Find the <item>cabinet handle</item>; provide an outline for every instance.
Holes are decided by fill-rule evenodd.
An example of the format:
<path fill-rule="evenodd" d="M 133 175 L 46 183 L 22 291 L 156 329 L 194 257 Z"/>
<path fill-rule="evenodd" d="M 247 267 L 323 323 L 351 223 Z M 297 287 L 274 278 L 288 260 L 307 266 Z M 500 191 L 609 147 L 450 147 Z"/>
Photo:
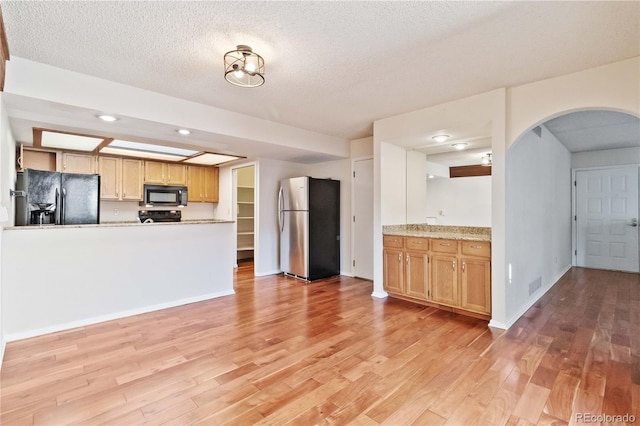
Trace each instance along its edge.
<path fill-rule="evenodd" d="M 450 246 L 450 243 L 440 243 L 441 246 L 446 246 L 446 247 Z"/>
<path fill-rule="evenodd" d="M 410 260 L 410 258 L 408 254 L 406 257 L 406 261 L 407 265 L 409 264 Z"/>
<path fill-rule="evenodd" d="M 453 261 L 452 263 L 452 267 L 455 272 L 456 266 L 456 261 Z"/>
<path fill-rule="evenodd" d="M 471 245 L 470 248 L 475 249 L 481 249 L 482 247 L 483 246 L 475 245 Z"/>
<path fill-rule="evenodd" d="M 466 263 L 463 262 L 462 265 L 462 271 L 465 272 L 466 268 Z"/>
<path fill-rule="evenodd" d="M 402 255 L 400 252 L 398 256 L 398 261 L 401 262 L 402 260 Z"/>

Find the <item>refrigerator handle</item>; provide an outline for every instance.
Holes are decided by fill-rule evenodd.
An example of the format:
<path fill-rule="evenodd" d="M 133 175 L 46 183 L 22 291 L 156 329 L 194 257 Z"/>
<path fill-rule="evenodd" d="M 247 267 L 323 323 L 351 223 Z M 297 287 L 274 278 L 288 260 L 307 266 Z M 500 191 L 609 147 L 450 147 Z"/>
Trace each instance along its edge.
<path fill-rule="evenodd" d="M 56 206 L 55 219 L 55 224 L 59 226 L 61 219 L 61 211 L 62 207 L 61 202 L 59 190 L 57 187 L 55 190 L 55 202 Z"/>
<path fill-rule="evenodd" d="M 283 202 L 283 188 L 281 187 L 279 188 L 278 199 L 278 220 L 281 234 L 284 228 L 283 211 L 284 207 Z"/>
<path fill-rule="evenodd" d="M 65 214 L 64 209 L 65 211 L 66 192 L 66 188 L 62 188 L 61 190 L 60 215 L 60 223 L 61 225 L 65 225 Z"/>

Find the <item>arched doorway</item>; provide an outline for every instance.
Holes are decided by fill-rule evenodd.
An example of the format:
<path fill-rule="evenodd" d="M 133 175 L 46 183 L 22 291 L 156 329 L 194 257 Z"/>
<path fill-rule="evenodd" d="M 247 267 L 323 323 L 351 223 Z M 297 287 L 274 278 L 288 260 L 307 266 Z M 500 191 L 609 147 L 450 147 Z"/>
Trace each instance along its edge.
<path fill-rule="evenodd" d="M 604 170 L 617 167 L 635 169 L 635 173 L 625 179 L 635 181 L 635 205 L 626 201 L 625 221 L 631 224 L 638 215 L 637 201 L 638 169 L 640 162 L 640 119 L 625 113 L 600 110 L 583 110 L 557 114 L 523 133 L 509 148 L 506 155 L 506 262 L 507 266 L 506 291 L 508 300 L 518 300 L 516 306 L 535 300 L 560 278 L 576 261 L 576 251 L 597 251 L 596 243 L 589 247 L 589 238 L 578 242 L 574 184 L 577 170 Z M 626 244 L 635 244 L 635 252 L 626 250 L 634 259 L 636 273 L 638 266 L 638 228 L 625 225 L 625 233 L 635 235 L 635 239 Z M 614 194 L 603 195 L 602 203 L 615 202 Z M 602 253 L 610 241 L 602 240 L 599 248 Z M 608 250 L 609 254 L 620 255 L 620 245 L 614 251 Z M 594 221 L 584 220 L 585 227 L 595 225 Z M 609 230 L 607 219 L 600 223 Z M 609 179 L 607 185 L 611 186 L 611 178 L 603 177 L 603 181 Z M 633 196 L 634 185 L 628 188 Z M 516 312 L 507 312 L 508 318 Z M 591 231 L 582 229 L 582 233 Z"/>

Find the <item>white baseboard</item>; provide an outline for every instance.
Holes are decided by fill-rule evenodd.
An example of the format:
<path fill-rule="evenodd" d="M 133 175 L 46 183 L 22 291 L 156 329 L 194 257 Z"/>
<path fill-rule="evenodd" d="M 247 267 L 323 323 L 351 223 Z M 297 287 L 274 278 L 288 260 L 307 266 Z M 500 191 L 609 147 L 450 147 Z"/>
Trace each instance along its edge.
<path fill-rule="evenodd" d="M 276 275 L 282 273 L 282 271 L 280 270 L 273 270 L 271 271 L 265 271 L 267 272 L 260 271 L 256 271 L 254 274 L 254 276 L 259 277 L 272 275 Z"/>
<path fill-rule="evenodd" d="M 340 274 L 341 276 L 354 277 L 354 274 L 351 272 L 344 271 L 340 271 Z"/>
<path fill-rule="evenodd" d="M 388 293 L 384 291 L 374 291 L 371 295 L 372 297 L 379 298 L 386 298 L 388 295 Z"/>
<path fill-rule="evenodd" d="M 547 285 L 538 290 L 528 302 L 519 309 L 517 313 L 504 323 L 492 320 L 490 321 L 489 326 L 504 329 L 508 329 L 519 319 L 550 289 L 562 278 L 562 276 L 572 268 L 572 265 L 568 265 Z"/>
<path fill-rule="evenodd" d="M 42 335 L 103 322 L 165 309 L 188 304 L 235 294 L 235 290 L 231 290 L 206 294 L 159 304 L 142 307 L 84 319 L 40 328 L 36 329 L 7 334 L 5 337 L 7 342 L 15 341 Z"/>

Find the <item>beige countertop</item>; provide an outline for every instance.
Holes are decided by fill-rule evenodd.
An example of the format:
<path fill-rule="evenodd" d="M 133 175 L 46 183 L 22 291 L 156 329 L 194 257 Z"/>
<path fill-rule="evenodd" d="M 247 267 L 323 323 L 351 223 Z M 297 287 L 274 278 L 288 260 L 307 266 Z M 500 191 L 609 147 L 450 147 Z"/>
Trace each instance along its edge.
<path fill-rule="evenodd" d="M 58 229 L 81 228 L 92 228 L 115 227 L 138 226 L 155 226 L 178 225 L 208 224 L 227 223 L 235 223 L 231 220 L 211 219 L 191 219 L 189 220 L 183 220 L 180 222 L 165 222 L 143 223 L 136 221 L 106 222 L 102 222 L 98 224 L 68 225 L 55 225 L 33 226 L 17 226 L 4 228 L 4 230 L 22 230 L 45 229 Z"/>
<path fill-rule="evenodd" d="M 383 227 L 383 234 L 408 237 L 415 237 L 443 239 L 478 241 L 491 241 L 491 228 L 487 227 L 446 226 L 419 224 L 409 224 L 407 225 L 388 225 Z"/>

